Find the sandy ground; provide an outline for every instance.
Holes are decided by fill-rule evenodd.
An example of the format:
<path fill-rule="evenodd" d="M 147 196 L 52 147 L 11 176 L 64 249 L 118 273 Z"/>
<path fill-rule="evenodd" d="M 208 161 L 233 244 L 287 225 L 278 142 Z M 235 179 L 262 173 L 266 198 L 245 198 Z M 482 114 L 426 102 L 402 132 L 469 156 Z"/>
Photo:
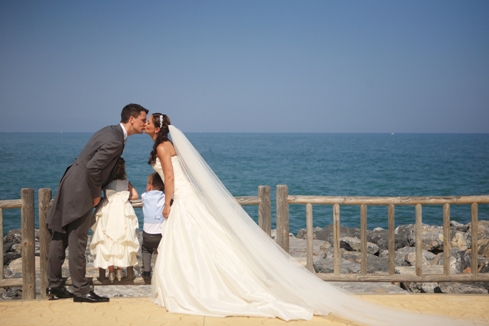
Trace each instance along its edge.
<path fill-rule="evenodd" d="M 309 321 L 295 321 L 287 322 L 273 318 L 234 317 L 221 318 L 174 314 L 169 313 L 163 308 L 156 305 L 148 297 L 131 297 L 127 298 L 111 298 L 110 303 L 75 303 L 68 299 L 52 301 L 48 300 L 40 300 L 4 301 L 0 302 L 0 325 L 22 326 L 27 325 L 39 326 L 50 325 L 105 325 L 142 325 L 146 326 L 159 325 L 214 325 L 218 326 L 233 325 L 264 325 L 268 326 L 285 325 L 357 325 L 348 321 L 332 315 L 315 317 Z M 437 314 L 456 318 L 461 317 L 468 321 L 467 325 L 489 325 L 489 295 L 459 295 L 437 294 L 382 294 L 358 295 L 365 300 L 374 303 L 429 314 Z"/>

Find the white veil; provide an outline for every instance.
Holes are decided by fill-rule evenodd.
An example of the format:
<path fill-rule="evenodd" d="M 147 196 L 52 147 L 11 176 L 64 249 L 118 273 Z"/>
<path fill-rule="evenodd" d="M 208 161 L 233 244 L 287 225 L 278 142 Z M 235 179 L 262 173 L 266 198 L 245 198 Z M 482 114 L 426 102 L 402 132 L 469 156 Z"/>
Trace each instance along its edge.
<path fill-rule="evenodd" d="M 265 287 L 276 296 L 291 303 L 313 310 L 315 315 L 325 315 L 332 313 L 346 319 L 369 325 L 411 325 L 415 324 L 438 325 L 467 325 L 469 321 L 456 320 L 435 316 L 399 311 L 366 302 L 316 277 L 287 253 L 257 225 L 230 193 L 181 131 L 170 124 L 169 129 L 172 140 L 180 162 L 196 193 L 217 222 L 226 232 L 233 247 L 251 270 L 260 277 Z"/>

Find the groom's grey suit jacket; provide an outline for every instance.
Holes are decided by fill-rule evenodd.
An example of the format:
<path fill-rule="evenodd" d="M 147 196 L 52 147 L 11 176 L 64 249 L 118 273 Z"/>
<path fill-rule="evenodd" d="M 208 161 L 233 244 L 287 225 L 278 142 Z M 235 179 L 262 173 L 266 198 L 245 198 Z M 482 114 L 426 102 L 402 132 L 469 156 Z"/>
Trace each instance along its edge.
<path fill-rule="evenodd" d="M 108 126 L 100 130 L 93 135 L 74 162 L 67 168 L 59 184 L 55 198 L 47 217 L 47 224 L 49 229 L 62 233 L 65 233 L 64 227 L 70 223 L 87 214 L 89 210 L 93 209 L 93 199 L 101 196 L 102 190 L 110 181 L 111 173 L 118 159 L 122 154 L 124 147 L 124 134 L 121 125 L 116 125 L 112 126 Z"/>

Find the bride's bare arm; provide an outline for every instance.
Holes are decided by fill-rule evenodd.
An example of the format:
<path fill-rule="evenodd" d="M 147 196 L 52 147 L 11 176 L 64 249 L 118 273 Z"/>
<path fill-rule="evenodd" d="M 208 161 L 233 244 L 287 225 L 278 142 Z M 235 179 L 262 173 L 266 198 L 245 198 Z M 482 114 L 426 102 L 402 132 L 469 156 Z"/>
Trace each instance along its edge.
<path fill-rule="evenodd" d="M 157 156 L 161 163 L 164 175 L 165 193 L 165 205 L 163 211 L 163 215 L 166 219 L 169 216 L 171 207 L 170 202 L 173 197 L 174 191 L 174 173 L 172 164 L 171 157 L 175 155 L 175 151 L 170 141 L 166 141 L 158 145 L 157 150 Z"/>

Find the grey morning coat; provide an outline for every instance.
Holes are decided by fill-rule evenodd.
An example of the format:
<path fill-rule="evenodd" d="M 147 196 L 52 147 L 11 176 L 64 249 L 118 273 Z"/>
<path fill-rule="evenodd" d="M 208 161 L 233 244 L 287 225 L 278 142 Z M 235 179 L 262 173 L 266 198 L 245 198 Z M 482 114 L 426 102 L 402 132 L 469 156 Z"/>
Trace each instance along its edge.
<path fill-rule="evenodd" d="M 72 164 L 66 170 L 60 181 L 56 195 L 47 216 L 47 225 L 49 229 L 62 233 L 65 233 L 64 227 L 70 223 L 83 216 L 90 210 L 93 209 L 93 199 L 101 196 L 102 191 L 106 185 L 110 182 L 111 173 L 118 159 L 122 154 L 124 147 L 124 134 L 121 125 L 106 126 L 94 134 L 85 146 L 79 155 Z"/>

